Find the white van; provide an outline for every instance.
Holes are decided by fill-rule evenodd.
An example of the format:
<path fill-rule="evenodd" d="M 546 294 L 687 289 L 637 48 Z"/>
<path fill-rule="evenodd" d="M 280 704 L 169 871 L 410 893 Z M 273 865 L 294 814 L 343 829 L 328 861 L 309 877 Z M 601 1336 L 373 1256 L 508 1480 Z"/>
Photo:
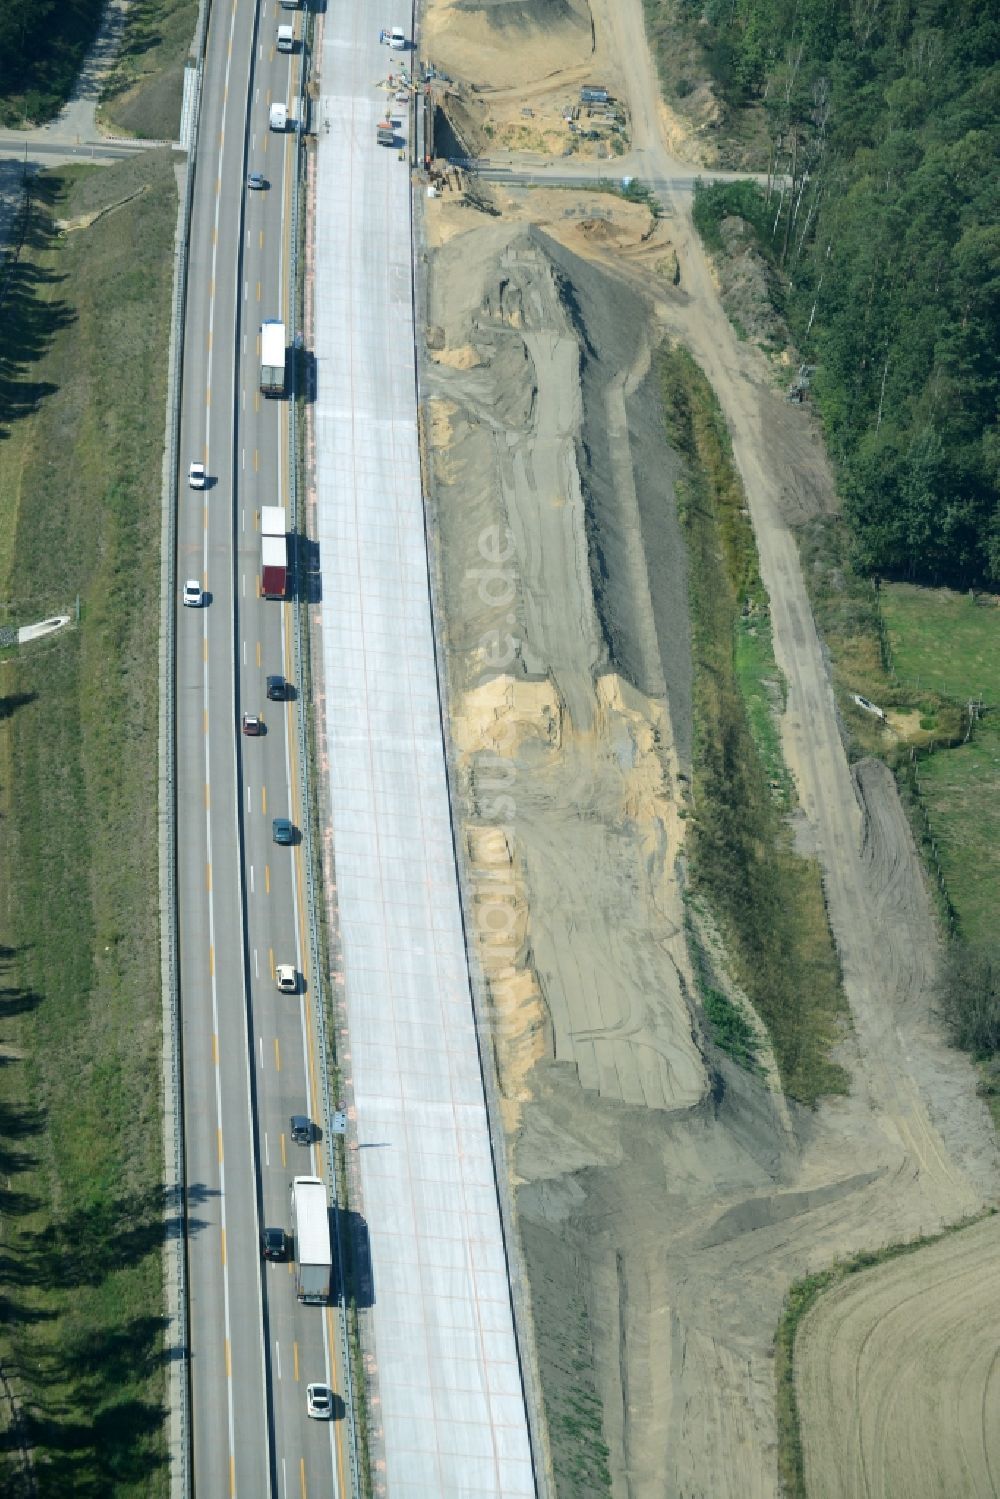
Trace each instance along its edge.
<path fill-rule="evenodd" d="M 397 26 L 392 28 L 389 34 L 388 42 L 390 47 L 396 49 L 405 49 L 407 44 L 405 34 L 402 28 Z"/>
<path fill-rule="evenodd" d="M 294 49 L 294 29 L 292 25 L 284 24 L 278 26 L 276 46 L 278 51 L 287 52 L 292 52 Z"/>
<path fill-rule="evenodd" d="M 271 130 L 284 132 L 287 127 L 287 106 L 283 103 L 273 103 L 270 107 L 270 111 L 269 122 Z"/>

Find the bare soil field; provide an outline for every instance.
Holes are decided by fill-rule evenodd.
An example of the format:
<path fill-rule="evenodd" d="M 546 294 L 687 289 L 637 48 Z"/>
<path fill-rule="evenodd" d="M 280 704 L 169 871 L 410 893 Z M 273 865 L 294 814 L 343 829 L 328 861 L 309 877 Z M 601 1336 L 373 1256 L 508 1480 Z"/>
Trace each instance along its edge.
<path fill-rule="evenodd" d="M 823 1296 L 801 1323 L 797 1340 L 796 1363 L 799 1397 L 809 1411 L 826 1411 L 826 1420 L 808 1422 L 804 1430 L 806 1477 L 810 1499 L 841 1499 L 860 1494 L 878 1499 L 894 1496 L 994 1496 L 1000 1493 L 1000 1429 L 994 1415 L 998 1396 L 997 1319 L 993 1310 L 1000 1299 L 1000 1219 L 993 1217 L 923 1249 L 847 1279 Z"/>
<path fill-rule="evenodd" d="M 423 379 L 456 783 L 476 952 L 494 1011 L 494 1041 L 531 1302 L 529 1349 L 541 1376 L 557 1495 L 769 1497 L 778 1494 L 773 1337 L 788 1284 L 844 1255 L 933 1232 L 996 1199 L 999 1172 L 992 1128 L 968 1062 L 945 1045 L 932 1012 L 938 941 L 919 862 L 890 774 L 878 763 L 847 764 L 822 649 L 809 608 L 791 525 L 836 508 L 829 468 L 808 417 L 775 394 L 762 355 L 735 339 L 681 197 L 648 237 L 649 211 L 592 194 L 496 191 L 497 219 L 445 197 L 426 202 L 429 341 Z M 757 1079 L 714 1052 L 703 1031 L 686 944 L 683 854 L 691 749 L 691 666 L 686 567 L 652 358 L 665 334 L 685 342 L 707 373 L 722 405 L 753 520 L 788 704 L 781 720 L 783 751 L 796 785 L 800 844 L 818 857 L 854 1028 L 836 1052 L 852 1081 L 850 1095 L 804 1112 L 775 1092 L 773 1068 Z M 652 177 L 671 176 L 639 0 L 592 0 L 595 55 L 628 61 L 628 113 Z M 539 78 L 538 39 L 530 25 L 495 27 L 491 6 L 471 12 L 443 1 L 429 10 L 481 83 L 499 49 L 509 90 L 523 40 L 525 90 Z M 929 1416 L 915 1393 L 892 1406 L 893 1442 L 904 1445 Z M 803 1385 L 804 1428 L 828 1415 Z M 576 37 L 581 5 L 550 7 Z M 927 1249 L 898 1262 L 917 1270 Z M 492 51 L 476 50 L 486 25 Z"/>

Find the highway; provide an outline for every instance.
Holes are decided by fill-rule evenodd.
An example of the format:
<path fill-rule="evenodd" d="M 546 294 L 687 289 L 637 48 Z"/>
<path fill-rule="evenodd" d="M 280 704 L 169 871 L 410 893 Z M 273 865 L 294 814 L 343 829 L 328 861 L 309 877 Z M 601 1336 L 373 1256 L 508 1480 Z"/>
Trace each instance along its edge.
<path fill-rule="evenodd" d="M 318 1080 L 305 931 L 301 848 L 273 844 L 272 817 L 302 822 L 293 748 L 298 701 L 266 701 L 266 675 L 292 677 L 289 607 L 258 597 L 260 506 L 287 503 L 288 403 L 259 395 L 259 324 L 264 317 L 285 318 L 294 137 L 268 131 L 269 102 L 295 98 L 301 55 L 275 52 L 278 19 L 302 26 L 302 12 L 277 11 L 275 1 L 234 0 L 213 8 L 208 37 L 191 232 L 184 346 L 178 499 L 176 701 L 178 896 L 187 1192 L 193 1466 L 196 1495 L 322 1499 L 347 1493 L 343 1423 L 307 1417 L 305 1384 L 317 1380 L 341 1389 L 335 1307 L 300 1306 L 295 1296 L 292 1266 L 261 1259 L 263 1226 L 290 1228 L 288 1190 L 293 1174 L 329 1174 L 326 1140 L 295 1146 L 288 1135 L 291 1113 L 314 1115 Z M 301 977 L 298 995 L 278 993 L 273 976 L 276 963 L 292 963 Z M 180 607 L 180 588 L 196 577 L 207 591 L 203 608 Z M 211 481 L 203 492 L 187 487 L 189 461 L 204 461 Z M 263 716 L 267 733 L 247 739 L 238 732 L 243 711 Z M 245 189 L 247 170 L 265 174 L 267 191 Z"/>

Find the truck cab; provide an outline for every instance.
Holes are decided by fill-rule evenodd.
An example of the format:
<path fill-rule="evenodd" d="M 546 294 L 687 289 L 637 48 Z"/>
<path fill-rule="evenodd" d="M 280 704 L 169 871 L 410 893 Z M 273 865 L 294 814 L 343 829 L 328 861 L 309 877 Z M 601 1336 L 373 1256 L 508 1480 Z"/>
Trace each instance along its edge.
<path fill-rule="evenodd" d="M 280 24 L 277 29 L 276 47 L 278 51 L 290 53 L 294 51 L 295 42 L 293 25 L 288 24 Z"/>

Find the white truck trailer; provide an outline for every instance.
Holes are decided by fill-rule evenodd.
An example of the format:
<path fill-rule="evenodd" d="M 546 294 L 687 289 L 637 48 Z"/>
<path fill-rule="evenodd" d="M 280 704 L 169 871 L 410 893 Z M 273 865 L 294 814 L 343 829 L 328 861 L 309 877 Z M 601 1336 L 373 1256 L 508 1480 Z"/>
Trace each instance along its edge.
<path fill-rule="evenodd" d="M 281 396 L 285 395 L 286 375 L 286 330 L 283 322 L 273 319 L 268 319 L 261 323 L 261 365 L 260 390 L 266 396 Z"/>
<path fill-rule="evenodd" d="M 294 1236 L 295 1267 L 297 1296 L 301 1302 L 320 1304 L 329 1301 L 332 1267 L 329 1215 L 326 1186 L 320 1178 L 299 1176 L 293 1179 L 290 1191 L 291 1220 Z"/>

